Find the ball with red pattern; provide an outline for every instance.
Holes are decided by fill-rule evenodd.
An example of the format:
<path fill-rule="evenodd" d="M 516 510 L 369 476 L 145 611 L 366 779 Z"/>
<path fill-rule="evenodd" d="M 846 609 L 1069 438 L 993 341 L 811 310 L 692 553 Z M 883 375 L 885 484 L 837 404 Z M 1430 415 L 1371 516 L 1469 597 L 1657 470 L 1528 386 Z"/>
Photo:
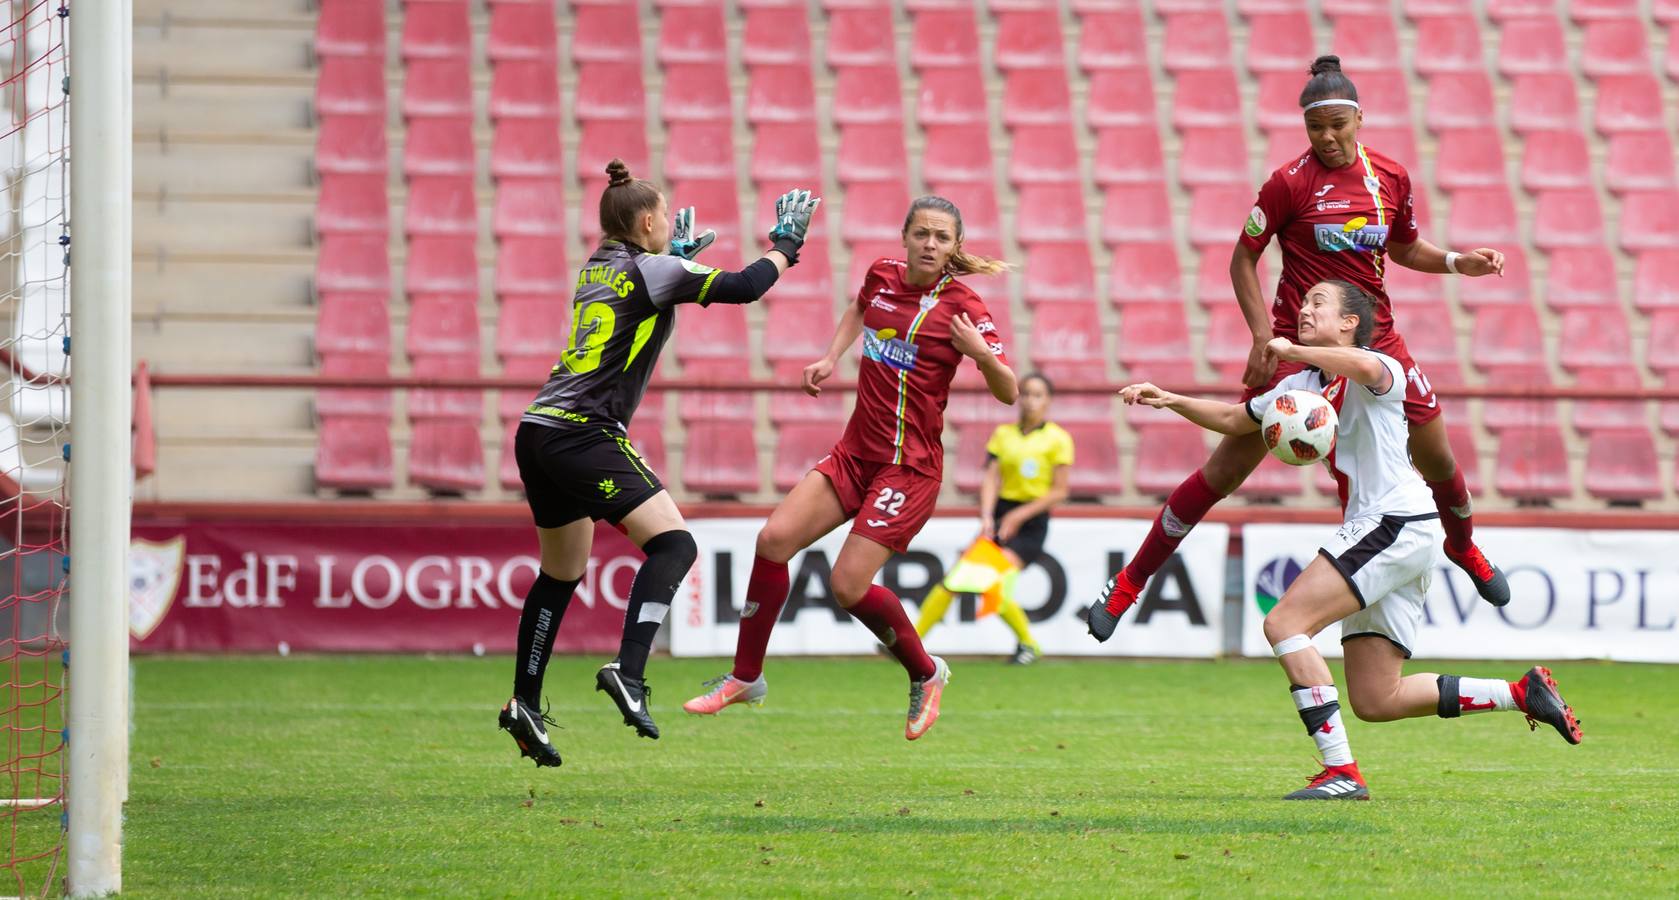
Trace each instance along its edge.
<path fill-rule="evenodd" d="M 1334 450 L 1338 418 L 1331 403 L 1319 393 L 1305 390 L 1291 390 L 1279 396 L 1266 411 L 1262 419 L 1261 433 L 1268 450 L 1279 459 L 1291 465 L 1306 465 L 1324 460 Z"/>

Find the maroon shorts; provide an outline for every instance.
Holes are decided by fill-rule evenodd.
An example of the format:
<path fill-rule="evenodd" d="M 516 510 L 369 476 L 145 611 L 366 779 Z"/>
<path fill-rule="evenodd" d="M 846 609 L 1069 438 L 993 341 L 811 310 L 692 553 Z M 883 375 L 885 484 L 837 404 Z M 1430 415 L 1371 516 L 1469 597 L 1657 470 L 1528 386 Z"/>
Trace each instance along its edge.
<path fill-rule="evenodd" d="M 847 515 L 854 518 L 851 532 L 902 553 L 933 514 L 941 485 L 940 480 L 904 466 L 858 458 L 837 445 L 813 467 L 828 478 Z"/>
<path fill-rule="evenodd" d="M 1411 356 L 1402 338 L 1395 332 L 1391 332 L 1375 343 L 1374 348 L 1398 361 L 1406 374 L 1405 413 L 1410 427 L 1414 428 L 1428 423 L 1442 415 L 1439 403 L 1426 376 Z M 1244 403 L 1268 391 L 1284 378 L 1305 368 L 1302 364 L 1293 362 L 1280 362 L 1269 382 L 1263 387 L 1246 389 L 1242 397 Z"/>

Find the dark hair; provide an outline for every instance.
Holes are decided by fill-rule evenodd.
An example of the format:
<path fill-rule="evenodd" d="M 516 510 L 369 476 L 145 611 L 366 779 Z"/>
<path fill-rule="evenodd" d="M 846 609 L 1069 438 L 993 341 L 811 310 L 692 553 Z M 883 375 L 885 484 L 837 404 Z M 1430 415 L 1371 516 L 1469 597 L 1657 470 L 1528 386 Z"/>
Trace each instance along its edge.
<path fill-rule="evenodd" d="M 1324 282 L 1338 289 L 1341 315 L 1355 315 L 1360 319 L 1354 333 L 1354 345 L 1359 346 L 1368 346 L 1372 338 L 1375 325 L 1375 301 L 1372 296 L 1357 286 L 1343 280 L 1331 280 Z"/>
<path fill-rule="evenodd" d="M 606 167 L 609 183 L 602 193 L 599 204 L 599 223 L 604 237 L 628 241 L 635 230 L 639 216 L 657 209 L 661 194 L 659 188 L 651 182 L 635 178 L 621 159 L 615 157 Z"/>
<path fill-rule="evenodd" d="M 1311 103 L 1327 99 L 1341 99 L 1358 101 L 1357 87 L 1342 71 L 1339 56 L 1323 55 L 1314 60 L 1309 71 L 1310 77 L 1299 97 L 1299 105 L 1303 108 Z"/>
<path fill-rule="evenodd" d="M 1055 390 L 1053 383 L 1047 376 L 1039 372 L 1032 372 L 1020 379 L 1019 386 L 1023 389 L 1027 381 L 1037 380 L 1042 383 L 1047 393 L 1053 397 Z"/>
<path fill-rule="evenodd" d="M 947 270 L 954 274 L 976 274 L 991 275 L 1001 273 L 1011 268 L 1007 262 L 967 253 L 960 247 L 964 235 L 961 213 L 954 203 L 944 197 L 933 195 L 925 195 L 913 201 L 906 215 L 903 231 L 906 236 L 916 211 L 931 210 L 950 215 L 956 222 L 956 245 L 946 265 Z"/>

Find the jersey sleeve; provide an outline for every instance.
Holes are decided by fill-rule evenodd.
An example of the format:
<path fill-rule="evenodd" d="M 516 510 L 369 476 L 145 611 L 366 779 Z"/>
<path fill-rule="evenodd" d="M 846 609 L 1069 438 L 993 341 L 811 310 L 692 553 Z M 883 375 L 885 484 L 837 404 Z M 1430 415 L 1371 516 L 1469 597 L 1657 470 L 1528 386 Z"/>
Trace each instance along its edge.
<path fill-rule="evenodd" d="M 644 282 L 643 288 L 649 301 L 658 309 L 666 309 L 676 304 L 690 302 L 706 303 L 711 289 L 722 272 L 717 269 L 675 256 L 646 254 L 637 258 L 637 267 Z"/>
<path fill-rule="evenodd" d="M 1290 200 L 1290 189 L 1281 170 L 1274 172 L 1261 188 L 1243 228 L 1239 241 L 1244 246 L 1257 253 L 1263 251 L 1273 237 L 1292 217 L 1292 206 Z"/>
<path fill-rule="evenodd" d="M 1265 412 L 1278 397 L 1290 390 L 1316 390 L 1317 370 L 1307 369 L 1284 377 L 1278 384 L 1264 394 L 1254 397 L 1246 403 L 1246 413 L 1256 423 L 1262 422 Z"/>
<path fill-rule="evenodd" d="M 1004 337 L 981 298 L 976 295 L 971 294 L 963 308 L 985 341 L 992 355 L 996 357 L 1005 365 L 1012 367 L 1006 352 Z"/>
<path fill-rule="evenodd" d="M 877 259 L 865 273 L 854 301 L 855 305 L 861 310 L 866 310 L 869 300 L 880 288 L 884 280 L 880 273 L 881 261 Z"/>
<path fill-rule="evenodd" d="M 1369 386 L 1359 385 L 1380 402 L 1403 403 L 1405 392 L 1406 378 L 1403 367 L 1396 359 L 1378 351 L 1370 350 L 1384 365 L 1389 371 L 1392 377 L 1391 383 L 1385 391 L 1379 392 Z"/>
<path fill-rule="evenodd" d="M 1006 426 L 1000 424 L 992 433 L 985 447 L 988 456 L 1000 458 L 1003 454 L 1006 442 Z"/>
<path fill-rule="evenodd" d="M 1064 430 L 1058 430 L 1058 440 L 1051 453 L 1049 461 L 1052 466 L 1070 466 L 1074 461 L 1075 448 L 1070 434 Z"/>
<path fill-rule="evenodd" d="M 1420 236 L 1415 214 L 1414 196 L 1411 181 L 1407 172 L 1402 168 L 1397 168 L 1396 180 L 1398 185 L 1396 199 L 1397 209 L 1390 231 L 1389 241 L 1393 243 L 1408 244 L 1415 242 Z"/>

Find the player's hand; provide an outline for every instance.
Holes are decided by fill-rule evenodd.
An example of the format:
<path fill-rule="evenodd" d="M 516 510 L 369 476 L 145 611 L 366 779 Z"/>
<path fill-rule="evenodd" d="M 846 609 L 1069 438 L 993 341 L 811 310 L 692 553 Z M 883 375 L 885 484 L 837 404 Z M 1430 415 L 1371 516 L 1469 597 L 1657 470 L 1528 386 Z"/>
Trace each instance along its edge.
<path fill-rule="evenodd" d="M 1018 534 L 1019 530 L 1026 520 L 1026 516 L 1020 515 L 1022 509 L 1016 508 L 1005 514 L 996 529 L 996 540 L 1000 543 L 1006 543 Z"/>
<path fill-rule="evenodd" d="M 695 236 L 693 232 L 695 207 L 687 207 L 679 210 L 675 215 L 669 249 L 670 254 L 691 261 L 696 255 L 714 242 L 716 238 L 716 231 L 708 229 Z"/>
<path fill-rule="evenodd" d="M 1140 404 L 1154 408 L 1166 408 L 1174 396 L 1150 383 L 1145 382 L 1127 386 L 1119 391 L 1122 401 L 1127 405 L 1136 405 Z"/>
<path fill-rule="evenodd" d="M 824 358 L 805 367 L 802 376 L 802 388 L 809 396 L 816 397 L 821 393 L 820 383 L 832 375 L 835 364 L 832 360 Z"/>
<path fill-rule="evenodd" d="M 1268 343 L 1256 341 L 1251 349 L 1242 380 L 1245 386 L 1255 388 L 1261 387 L 1271 380 L 1278 360 L 1268 352 Z"/>
<path fill-rule="evenodd" d="M 1275 361 L 1289 361 L 1294 353 L 1295 344 L 1286 337 L 1277 337 L 1270 340 L 1265 346 L 1264 351 L 1266 356 L 1273 360 L 1272 369 L 1275 365 Z M 1260 385 L 1252 385 L 1256 388 Z"/>
<path fill-rule="evenodd" d="M 992 355 L 984 337 L 966 313 L 959 313 L 951 319 L 951 340 L 953 345 L 960 353 L 977 361 L 982 361 Z"/>
<path fill-rule="evenodd" d="M 996 530 L 993 518 L 988 514 L 983 514 L 979 517 L 980 521 L 980 530 L 978 536 L 980 539 L 991 540 L 996 540 Z"/>
<path fill-rule="evenodd" d="M 1501 252 L 1490 248 L 1479 248 L 1465 253 L 1460 253 L 1456 260 L 1458 274 L 1471 277 L 1477 277 L 1494 274 L 1502 276 L 1504 267 L 1505 257 Z"/>
<path fill-rule="evenodd" d="M 812 218 L 822 201 L 820 197 L 813 197 L 809 190 L 793 189 L 778 198 L 775 209 L 776 221 L 768 235 L 774 247 L 788 257 L 790 264 L 797 263 L 798 252 L 805 241 Z"/>

